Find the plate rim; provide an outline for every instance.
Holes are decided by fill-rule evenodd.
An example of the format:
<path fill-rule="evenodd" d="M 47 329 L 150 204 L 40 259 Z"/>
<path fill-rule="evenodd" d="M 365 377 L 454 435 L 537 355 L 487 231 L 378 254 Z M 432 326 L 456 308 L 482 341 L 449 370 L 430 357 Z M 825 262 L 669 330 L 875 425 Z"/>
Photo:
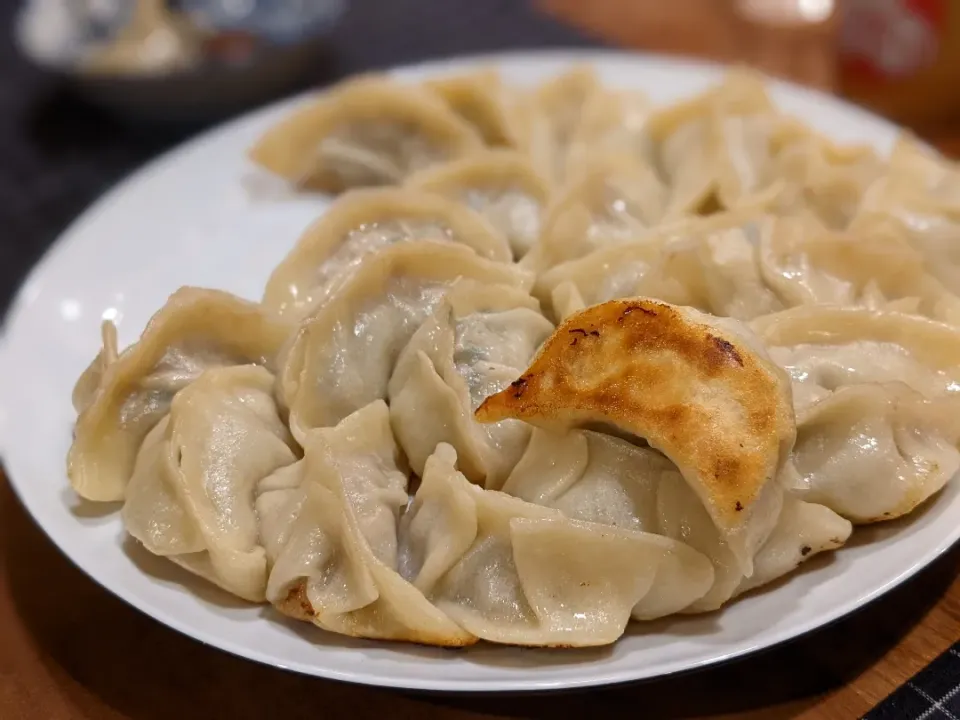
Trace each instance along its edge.
<path fill-rule="evenodd" d="M 697 661 L 675 661 L 648 673 L 644 666 L 604 671 L 586 677 L 543 679 L 448 681 L 440 674 L 417 678 L 357 673 L 295 661 L 283 663 L 256 648 L 213 637 L 151 603 L 135 597 L 124 586 L 112 587 L 101 579 L 97 570 L 71 553 L 67 543 L 39 519 L 43 515 L 24 492 L 11 465 L 5 419 L 0 406 L 0 458 L 13 493 L 44 534 L 71 563 L 106 591 L 155 621 L 204 644 L 238 657 L 283 670 L 353 684 L 442 693 L 520 693 L 578 689 L 652 680 L 707 668 L 777 647 L 828 626 L 870 604 L 941 558 L 960 538 L 960 523 L 933 547 L 892 578 L 852 600 L 831 607 L 830 611 L 782 630 L 767 641 L 757 643 L 747 640 Z M 4 371 L 11 360 L 12 330 L 28 305 L 28 291 L 32 281 L 44 275 L 50 262 L 89 224 L 94 222 L 99 211 L 123 195 L 127 187 L 153 174 L 221 134 L 286 107 L 292 107 L 320 93 L 326 86 L 317 86 L 252 110 L 206 129 L 143 163 L 118 179 L 69 223 L 38 259 L 19 285 L 0 323 L 0 379 L 11 376 Z M 634 61 L 648 65 L 661 65 L 702 74 L 719 74 L 733 65 L 661 54 L 612 49 L 554 48 L 542 50 L 514 50 L 431 58 L 412 63 L 368 70 L 393 74 L 442 73 L 493 64 L 536 62 L 569 64 L 577 62 Z M 874 124 L 895 135 L 904 129 L 877 114 L 822 92 L 765 74 L 766 81 L 810 102 L 826 103 L 858 121 Z"/>

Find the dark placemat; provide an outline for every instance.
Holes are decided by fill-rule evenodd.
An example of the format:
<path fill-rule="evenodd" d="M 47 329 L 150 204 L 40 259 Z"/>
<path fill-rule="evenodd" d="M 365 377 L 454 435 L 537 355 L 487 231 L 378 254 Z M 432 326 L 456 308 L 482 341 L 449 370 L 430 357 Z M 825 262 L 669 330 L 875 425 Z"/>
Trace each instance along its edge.
<path fill-rule="evenodd" d="M 0 233 L 0 313 L 4 313 L 22 277 L 71 220 L 102 193 L 136 167 L 198 131 L 200 127 L 137 127 L 122 123 L 76 99 L 50 79 L 28 66 L 16 53 L 9 34 L 18 0 L 0 0 Z M 592 41 L 536 12 L 526 1 L 509 0 L 348 0 L 349 10 L 331 34 L 329 61 L 317 69 L 314 84 L 324 84 L 358 71 L 454 55 L 523 48 L 590 46 Z"/>
<path fill-rule="evenodd" d="M 904 684 L 865 716 L 863 720 L 960 720 L 960 642 L 958 642 Z"/>

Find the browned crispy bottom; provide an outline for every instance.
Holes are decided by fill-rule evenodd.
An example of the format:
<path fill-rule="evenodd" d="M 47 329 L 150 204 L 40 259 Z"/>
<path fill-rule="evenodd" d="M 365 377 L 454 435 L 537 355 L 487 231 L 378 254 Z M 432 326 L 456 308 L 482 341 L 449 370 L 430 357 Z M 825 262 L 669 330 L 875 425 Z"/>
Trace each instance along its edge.
<path fill-rule="evenodd" d="M 301 579 L 292 586 L 283 600 L 274 605 L 282 613 L 294 619 L 312 623 L 315 617 L 315 613 L 307 597 L 305 580 Z M 358 633 L 343 632 L 342 634 L 363 639 L 371 639 L 395 642 L 403 642 L 430 647 L 440 647 L 448 649 L 459 649 L 476 643 L 478 638 L 464 639 L 449 639 L 433 635 L 421 638 L 414 635 L 390 636 L 382 636 L 374 638 Z"/>

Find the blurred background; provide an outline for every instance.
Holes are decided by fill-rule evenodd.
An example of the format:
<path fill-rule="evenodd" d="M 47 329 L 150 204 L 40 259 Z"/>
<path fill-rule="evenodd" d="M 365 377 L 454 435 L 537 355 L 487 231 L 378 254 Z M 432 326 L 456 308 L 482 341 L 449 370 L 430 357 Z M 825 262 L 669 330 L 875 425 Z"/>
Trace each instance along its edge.
<path fill-rule="evenodd" d="M 216 121 L 295 90 L 330 83 L 350 73 L 432 58 L 500 50 L 557 47 L 622 47 L 749 63 L 770 73 L 850 98 L 905 124 L 951 153 L 960 146 L 960 0 L 0 0 L 0 222 L 0 312 L 4 311 L 23 274 L 76 215 L 106 189 L 142 163 Z"/>

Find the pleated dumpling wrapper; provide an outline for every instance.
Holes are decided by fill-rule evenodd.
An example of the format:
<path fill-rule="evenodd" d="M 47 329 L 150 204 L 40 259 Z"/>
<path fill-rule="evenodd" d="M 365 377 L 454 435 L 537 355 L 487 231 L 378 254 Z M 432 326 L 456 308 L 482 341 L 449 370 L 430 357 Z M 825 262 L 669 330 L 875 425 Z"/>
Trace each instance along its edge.
<path fill-rule="evenodd" d="M 399 527 L 400 572 L 438 608 L 471 633 L 487 641 L 515 645 L 570 647 L 605 645 L 618 640 L 631 616 L 642 618 L 660 615 L 663 608 L 686 606 L 708 591 L 713 580 L 713 569 L 708 558 L 683 543 L 663 536 L 569 518 L 560 512 L 472 484 L 456 469 L 457 455 L 451 446 L 441 442 L 427 461 L 420 486 Z"/>
<path fill-rule="evenodd" d="M 122 499 L 141 445 L 150 430 L 167 414 L 174 395 L 192 382 L 207 368 L 256 363 L 270 368 L 292 329 L 257 305 L 224 292 L 187 287 L 179 289 L 149 321 L 138 342 L 117 354 L 115 331 L 106 328 L 104 348 L 78 382 L 73 398 L 79 413 L 68 458 L 68 474 L 72 487 L 85 499 L 108 502 Z"/>
<path fill-rule="evenodd" d="M 651 141 L 655 166 L 660 168 L 670 188 L 666 217 L 676 217 L 715 207 L 732 209 L 743 206 L 762 206 L 772 200 L 775 182 L 772 164 L 781 122 L 774 106 L 767 94 L 763 77 L 753 71 L 737 68 L 726 75 L 721 83 L 694 97 L 658 110 L 648 118 L 645 127 Z"/>
<path fill-rule="evenodd" d="M 151 552 L 166 558 L 245 600 L 264 602 L 269 564 L 260 540 L 259 521 L 254 506 L 256 487 L 264 477 L 295 462 L 294 442 L 278 412 L 273 395 L 274 376 L 261 366 L 249 365 L 209 369 L 174 397 L 169 413 L 148 435 L 138 455 L 122 512 L 126 530 Z"/>
<path fill-rule="evenodd" d="M 568 317 L 546 342 L 526 372 L 507 389 L 486 399 L 475 414 L 481 422 L 493 422 L 512 417 L 555 431 L 581 426 L 613 426 L 617 431 L 640 437 L 669 458 L 700 498 L 747 578 L 753 573 L 753 558 L 776 524 L 783 496 L 777 477 L 787 464 L 796 433 L 789 379 L 767 356 L 748 328 L 733 319 L 712 317 L 695 310 L 640 298 L 602 303 Z"/>
<path fill-rule="evenodd" d="M 797 413 L 798 433 L 793 458 L 798 473 L 791 491 L 795 496 L 825 505 L 857 525 L 890 520 L 907 514 L 941 490 L 960 469 L 960 398 L 948 396 L 927 398 L 904 383 L 864 383 L 842 386 Z"/>
<path fill-rule="evenodd" d="M 760 317 L 751 322 L 751 327 L 764 344 L 773 360 L 792 378 L 795 409 L 798 415 L 811 403 L 828 395 L 836 389 L 852 384 L 902 382 L 929 399 L 944 396 L 960 397 L 960 331 L 957 327 L 896 309 L 871 309 L 830 305 L 804 305 Z"/>
<path fill-rule="evenodd" d="M 663 602 L 634 609 L 633 618 L 645 620 L 678 613 L 711 612 L 743 592 L 776 580 L 819 553 L 836 549 L 848 539 L 853 525 L 828 507 L 784 493 L 782 510 L 774 528 L 753 559 L 753 574 L 747 579 L 697 494 L 683 479 L 673 463 L 657 451 L 614 436 L 588 430 L 573 430 L 557 433 L 535 428 L 525 451 L 502 488 L 505 493 L 539 505 L 555 508 L 570 518 L 662 535 L 687 544 L 710 559 L 714 566 L 713 583 L 704 595 L 691 601 L 689 594 L 663 591 Z M 657 584 L 667 587 L 686 576 L 657 575 Z"/>
<path fill-rule="evenodd" d="M 453 445 L 458 454 L 460 470 L 471 481 L 497 490 L 522 454 L 530 435 L 530 426 L 514 419 L 486 425 L 476 422 L 473 413 L 485 397 L 504 388 L 517 378 L 554 327 L 539 311 L 538 302 L 523 290 L 503 284 L 487 285 L 464 279 L 451 289 L 433 314 L 424 321 L 400 354 L 388 386 L 391 420 L 397 440 L 409 459 L 413 471 L 421 476 L 426 461 L 441 441 Z"/>
<path fill-rule="evenodd" d="M 882 230 L 898 233 L 922 254 L 929 270 L 954 293 L 960 293 L 960 249 L 955 241 L 960 225 L 960 166 L 947 160 L 928 147 L 922 145 L 909 135 L 904 135 L 898 141 L 891 154 L 889 165 L 861 196 L 850 226 L 872 233 Z"/>
<path fill-rule="evenodd" d="M 304 441 L 304 459 L 262 480 L 255 508 L 261 520 L 261 537 L 272 567 L 267 587 L 267 599 L 286 615 L 311 622 L 324 629 L 349 636 L 457 647 L 471 644 L 477 640 L 427 600 L 421 592 L 399 574 L 398 527 L 400 510 L 408 504 L 407 477 L 401 454 L 391 435 L 387 405 L 380 399 L 356 411 L 334 427 L 312 431 Z"/>
<path fill-rule="evenodd" d="M 527 131 L 526 116 L 517 105 L 520 96 L 518 90 L 505 83 L 496 69 L 491 67 L 472 72 L 458 74 L 427 80 L 423 86 L 436 94 L 459 116 L 477 132 L 487 146 L 517 148 L 523 146 Z"/>
<path fill-rule="evenodd" d="M 600 248 L 580 258 L 559 264 L 540 274 L 533 292 L 559 317 L 606 300 L 636 296 L 653 297 L 713 314 L 746 321 L 793 306 L 830 304 L 875 309 L 889 307 L 960 325 L 960 300 L 924 269 L 922 258 L 903 240 L 893 234 L 830 230 L 811 217 L 779 217 L 731 212 L 716 214 L 704 221 L 683 222 L 672 227 L 661 227 L 645 238 Z"/>
<path fill-rule="evenodd" d="M 373 254 L 303 321 L 286 355 L 280 378 L 281 399 L 290 411 L 290 427 L 295 437 L 301 442 L 307 429 L 333 426 L 348 415 L 374 400 L 386 398 L 388 382 L 400 353 L 421 324 L 429 317 L 448 291 L 461 280 L 470 279 L 483 283 L 508 285 L 526 289 L 530 283 L 530 276 L 513 265 L 486 260 L 462 245 L 406 241 Z"/>
<path fill-rule="evenodd" d="M 292 114 L 266 132 L 250 151 L 251 159 L 267 170 L 305 189 L 337 193 L 355 187 L 398 184 L 409 174 L 432 164 L 447 161 L 481 149 L 484 145 L 477 132 L 429 90 L 376 75 L 367 75 L 344 82 Z"/>
<path fill-rule="evenodd" d="M 580 124 L 584 108 L 594 94 L 603 91 L 599 76 L 594 68 L 586 64 L 576 64 L 564 72 L 543 82 L 524 98 L 522 106 L 529 123 L 526 149 L 538 170 L 555 183 L 564 183 L 567 170 L 567 157 L 570 145 Z"/>
<path fill-rule="evenodd" d="M 306 229 L 293 248 L 271 274 L 265 289 L 263 300 L 264 305 L 284 316 L 299 318 L 329 295 L 339 282 L 355 270 L 370 254 L 400 243 L 425 240 L 463 245 L 472 249 L 481 257 L 498 262 L 511 262 L 512 256 L 508 241 L 486 223 L 483 217 L 458 203 L 425 191 L 392 187 L 354 190 L 339 197 L 327 211 Z"/>
<path fill-rule="evenodd" d="M 550 197 L 551 188 L 546 178 L 536 171 L 528 158 L 521 153 L 504 150 L 489 150 L 419 172 L 407 179 L 408 186 L 438 194 L 464 204 L 480 213 L 509 243 L 515 258 L 519 259 L 526 255 L 539 239 L 542 215 Z"/>

